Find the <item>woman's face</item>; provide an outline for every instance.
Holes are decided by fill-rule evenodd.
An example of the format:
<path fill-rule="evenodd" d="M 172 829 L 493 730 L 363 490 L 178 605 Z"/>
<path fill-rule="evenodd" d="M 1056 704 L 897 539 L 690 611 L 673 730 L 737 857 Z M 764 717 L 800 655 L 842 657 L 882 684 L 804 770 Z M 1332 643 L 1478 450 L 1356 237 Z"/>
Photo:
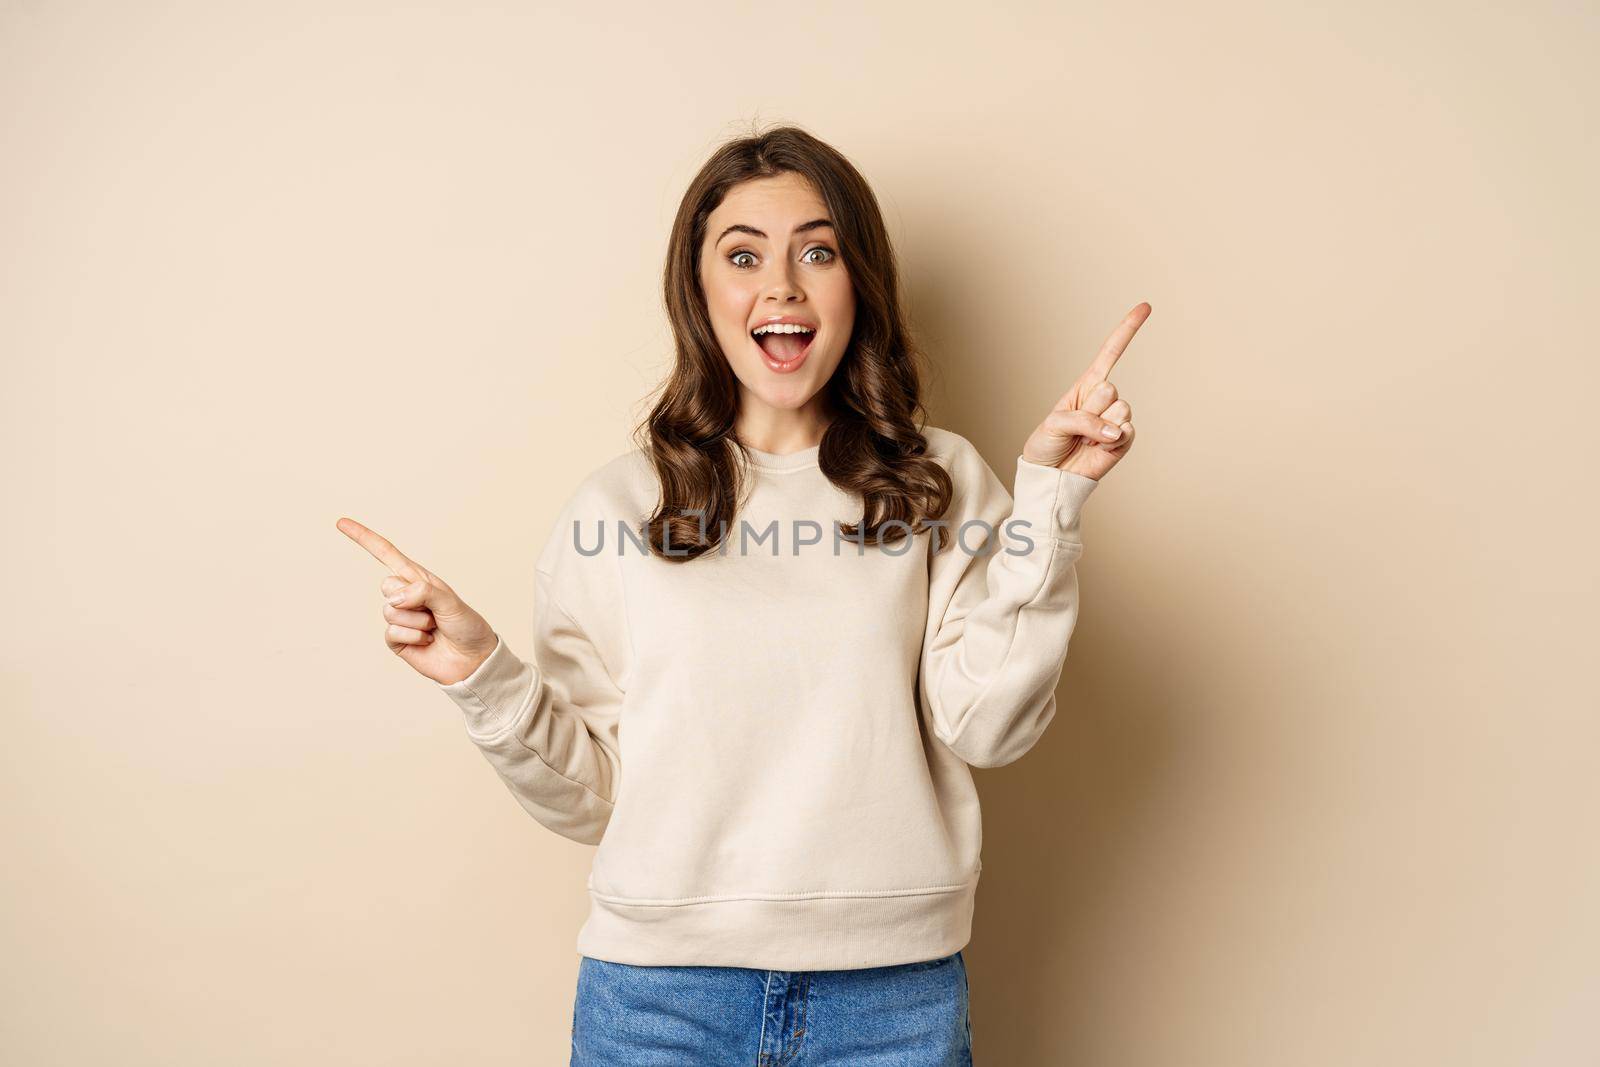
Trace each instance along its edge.
<path fill-rule="evenodd" d="M 809 182 L 797 174 L 749 180 L 732 188 L 709 217 L 700 263 L 700 275 L 715 336 L 741 385 L 741 421 L 766 428 L 792 418 L 782 412 L 806 412 L 822 424 L 820 392 L 837 368 L 851 339 L 855 307 L 854 291 L 839 252 L 825 206 Z M 812 332 L 767 336 L 752 335 L 759 326 L 781 318 L 810 327 Z"/>

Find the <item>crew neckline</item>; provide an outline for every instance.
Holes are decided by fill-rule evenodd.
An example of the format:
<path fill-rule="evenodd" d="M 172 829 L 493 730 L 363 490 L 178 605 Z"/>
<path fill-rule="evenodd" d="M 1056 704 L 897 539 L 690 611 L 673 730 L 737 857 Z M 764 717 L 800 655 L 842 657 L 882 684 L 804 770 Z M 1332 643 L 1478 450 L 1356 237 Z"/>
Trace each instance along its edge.
<path fill-rule="evenodd" d="M 774 453 L 747 446 L 743 446 L 748 454 L 751 465 L 764 469 L 782 471 L 804 469 L 818 465 L 820 450 L 820 444 L 791 453 Z"/>

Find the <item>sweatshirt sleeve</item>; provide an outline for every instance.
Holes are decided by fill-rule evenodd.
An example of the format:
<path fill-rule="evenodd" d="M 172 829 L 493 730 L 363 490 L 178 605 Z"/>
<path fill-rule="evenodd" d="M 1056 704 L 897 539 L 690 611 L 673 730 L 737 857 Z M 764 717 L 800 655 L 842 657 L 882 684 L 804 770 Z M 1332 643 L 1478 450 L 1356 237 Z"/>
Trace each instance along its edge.
<path fill-rule="evenodd" d="M 589 845 L 600 842 L 610 818 L 621 773 L 618 732 L 623 696 L 592 637 L 557 597 L 557 578 L 537 568 L 533 660 L 522 660 L 501 637 L 487 659 L 468 678 L 440 687 L 464 713 L 467 732 L 522 807 L 540 823 L 564 837 Z"/>
<path fill-rule="evenodd" d="M 955 492 L 940 543 L 949 542 L 930 560 L 929 611 L 920 678 L 935 735 L 970 765 L 982 768 L 1000 767 L 1021 758 L 1038 741 L 1056 712 L 1055 694 L 1079 610 L 1076 562 L 1081 555 L 1080 510 L 1098 481 L 1018 457 L 1014 500 L 976 449 L 964 444 L 951 460 Z"/>

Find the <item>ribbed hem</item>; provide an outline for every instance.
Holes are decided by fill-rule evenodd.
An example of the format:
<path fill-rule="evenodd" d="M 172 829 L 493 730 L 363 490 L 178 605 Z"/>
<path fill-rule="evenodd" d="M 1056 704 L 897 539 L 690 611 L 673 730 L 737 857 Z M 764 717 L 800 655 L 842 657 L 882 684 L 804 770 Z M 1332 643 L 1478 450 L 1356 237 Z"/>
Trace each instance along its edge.
<path fill-rule="evenodd" d="M 749 453 L 749 464 L 765 470 L 776 471 L 800 470 L 815 467 L 819 464 L 820 444 L 791 453 L 773 453 L 745 446 L 745 450 Z"/>
<path fill-rule="evenodd" d="M 488 657 L 466 678 L 448 685 L 435 684 L 455 702 L 465 716 L 468 734 L 475 739 L 491 739 L 516 722 L 529 702 L 535 683 L 535 669 L 517 656 L 497 634 L 497 644 Z"/>
<path fill-rule="evenodd" d="M 797 899 L 735 898 L 696 903 L 640 904 L 597 892 L 590 883 L 591 911 L 577 937 L 577 952 L 596 959 L 642 966 L 721 966 L 792 971 L 865 968 L 923 961 L 952 954 L 969 943 L 980 868 L 967 883 L 945 889 L 910 891 L 900 895 L 811 896 Z"/>
<path fill-rule="evenodd" d="M 1030 461 L 1019 455 L 1013 491 L 1013 518 L 1028 520 L 1029 525 L 1024 532 L 1033 537 L 1050 538 L 1069 543 L 1081 543 L 1080 519 L 1082 506 L 1100 482 L 1086 476 Z"/>

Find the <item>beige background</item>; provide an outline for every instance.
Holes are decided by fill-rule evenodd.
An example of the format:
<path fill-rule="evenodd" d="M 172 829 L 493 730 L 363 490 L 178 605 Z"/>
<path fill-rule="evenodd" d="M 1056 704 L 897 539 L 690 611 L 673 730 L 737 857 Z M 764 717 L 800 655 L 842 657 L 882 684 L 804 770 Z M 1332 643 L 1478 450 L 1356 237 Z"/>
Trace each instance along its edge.
<path fill-rule="evenodd" d="M 4 618 L 0 1059 L 14 1064 L 565 1064 L 589 848 L 557 838 L 524 815 L 467 740 L 454 707 L 383 648 L 378 565 L 333 527 L 344 513 L 369 523 L 447 579 L 522 647 L 530 641 L 533 560 L 558 507 L 585 472 L 619 452 L 669 354 L 657 288 L 676 199 L 714 144 L 756 122 L 796 120 L 852 157 L 879 192 L 904 264 L 913 318 L 940 366 L 932 421 L 970 436 L 1008 480 L 1020 443 L 1126 310 L 1145 299 L 1155 310 L 1113 376 L 1137 413 L 1139 443 L 1087 508 L 1082 613 L 1051 732 L 1025 760 L 979 776 L 986 812 L 985 872 L 970 959 L 977 1062 L 1142 1067 L 1594 1063 L 1600 992 L 1594 436 L 1597 16 L 1592 4 L 1195 4 L 961 7 L 900 4 L 537 6 L 10 2 L 0 5 L 0 274 L 8 609 Z"/>

